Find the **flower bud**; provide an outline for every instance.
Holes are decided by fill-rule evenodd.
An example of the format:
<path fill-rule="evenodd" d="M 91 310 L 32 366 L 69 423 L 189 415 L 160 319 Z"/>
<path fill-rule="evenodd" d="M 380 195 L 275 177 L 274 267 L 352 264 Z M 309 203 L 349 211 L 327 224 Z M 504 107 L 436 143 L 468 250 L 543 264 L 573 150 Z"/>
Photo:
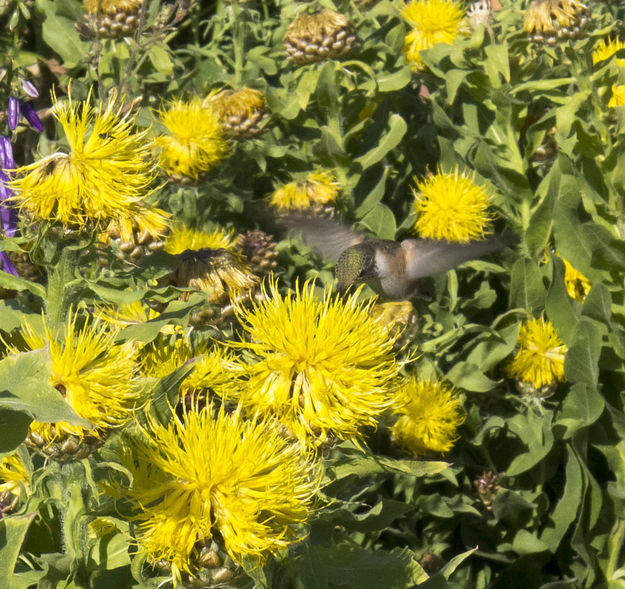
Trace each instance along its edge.
<path fill-rule="evenodd" d="M 12 131 L 16 129 L 19 122 L 20 112 L 20 102 L 16 97 L 10 96 L 8 100 L 8 106 L 7 110 L 8 114 L 8 125 L 10 130 Z"/>
<path fill-rule="evenodd" d="M 27 80 L 23 80 L 22 83 L 22 88 L 25 93 L 29 96 L 33 98 L 37 98 L 39 95 L 39 93 L 37 89 L 32 82 L 31 82 Z"/>
<path fill-rule="evenodd" d="M 21 110 L 24 117 L 28 122 L 32 128 L 39 132 L 43 131 L 43 126 L 41 121 L 34 108 L 29 103 L 21 100 Z"/>

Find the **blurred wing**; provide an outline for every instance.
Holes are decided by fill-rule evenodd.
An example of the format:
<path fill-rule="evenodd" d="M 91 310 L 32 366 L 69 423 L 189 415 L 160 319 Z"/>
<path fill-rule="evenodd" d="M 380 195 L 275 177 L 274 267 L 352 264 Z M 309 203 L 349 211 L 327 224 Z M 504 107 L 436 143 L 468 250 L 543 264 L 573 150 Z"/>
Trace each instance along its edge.
<path fill-rule="evenodd" d="M 283 219 L 284 224 L 295 233 L 299 233 L 305 244 L 328 260 L 336 261 L 344 250 L 365 240 L 365 235 L 353 230 L 337 221 L 308 214 L 290 214 Z"/>
<path fill-rule="evenodd" d="M 488 254 L 499 250 L 515 242 L 515 238 L 505 236 L 501 236 L 482 241 L 475 241 L 464 244 L 432 240 L 414 240 L 410 239 L 402 241 L 402 246 L 407 252 L 407 265 L 406 269 L 409 279 L 414 280 L 422 277 L 445 272 L 467 261 L 479 258 Z"/>

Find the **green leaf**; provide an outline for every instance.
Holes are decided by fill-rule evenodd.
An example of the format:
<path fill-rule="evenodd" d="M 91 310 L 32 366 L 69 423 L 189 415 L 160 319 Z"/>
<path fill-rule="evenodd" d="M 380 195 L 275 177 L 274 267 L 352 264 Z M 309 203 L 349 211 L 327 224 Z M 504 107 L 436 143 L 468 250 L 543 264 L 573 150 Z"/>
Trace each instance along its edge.
<path fill-rule="evenodd" d="M 366 226 L 380 239 L 394 239 L 396 232 L 396 223 L 395 218 L 391 210 L 386 205 L 379 203 L 375 207 L 368 212 L 360 221 Z"/>
<path fill-rule="evenodd" d="M 480 368 L 474 364 L 464 361 L 460 361 L 455 363 L 451 370 L 446 374 L 446 378 L 457 387 L 465 390 L 479 392 L 486 392 L 492 390 L 497 386 L 497 382 L 486 377 Z"/>
<path fill-rule="evenodd" d="M 510 70 L 508 50 L 507 45 L 503 44 L 501 45 L 490 45 L 486 46 L 485 51 L 487 58 L 485 65 L 485 70 L 493 87 L 497 88 L 501 86 L 503 77 L 503 82 L 510 82 Z"/>
<path fill-rule="evenodd" d="M 537 264 L 532 260 L 526 258 L 516 261 L 511 270 L 510 299 L 510 308 L 522 308 L 531 311 L 539 309 L 543 307 L 546 293 L 541 274 Z"/>
<path fill-rule="evenodd" d="M 545 308 L 548 318 L 553 324 L 558 334 L 564 343 L 569 344 L 572 342 L 572 335 L 578 323 L 578 318 L 573 301 L 569 296 L 566 289 L 564 281 L 564 265 L 561 259 L 553 256 L 551 260 L 554 270 L 552 283 L 548 292 L 545 304 Z"/>
<path fill-rule="evenodd" d="M 33 420 L 30 416 L 22 412 L 4 408 L 0 406 L 0 442 L 0 453 L 9 453 L 15 450 L 26 438 L 28 434 L 29 428 Z M 2 393 L 0 390 L 0 405 L 2 402 Z"/>
<path fill-rule="evenodd" d="M 14 515 L 4 516 L 0 522 L 0 586 L 10 589 L 14 588 L 13 579 L 13 575 L 26 534 L 31 523 L 38 513 L 34 512 L 23 515 Z"/>
<path fill-rule="evenodd" d="M 610 271 L 625 270 L 625 243 L 621 240 L 616 239 L 607 229 L 594 223 L 587 223 L 582 226 L 582 232 L 584 236 L 590 244 L 592 251 L 592 255 L 591 262 L 593 267 Z"/>
<path fill-rule="evenodd" d="M 599 358 L 601 353 L 602 331 L 597 323 L 592 320 L 583 317 L 574 333 L 574 340 L 566 355 L 564 366 L 567 380 L 572 383 L 580 382 L 587 384 L 591 389 L 596 389 L 599 373 Z"/>
<path fill-rule="evenodd" d="M 77 415 L 64 398 L 56 389 L 48 384 L 50 379 L 50 366 L 47 348 L 30 352 L 24 352 L 8 356 L 0 361 L 0 407 L 14 411 L 24 412 L 37 421 L 54 423 L 52 422 L 66 421 L 73 425 L 89 428 L 91 423 Z"/>
<path fill-rule="evenodd" d="M 407 65 L 402 68 L 392 73 L 385 71 L 380 72 L 376 80 L 377 82 L 377 90 L 380 92 L 394 92 L 402 89 L 409 84 L 412 78 L 412 69 Z"/>
<path fill-rule="evenodd" d="M 533 554 L 543 552 L 549 549 L 547 545 L 538 538 L 526 530 L 523 529 L 518 531 L 514 538 L 512 546 L 515 552 L 519 554 Z"/>
<path fill-rule="evenodd" d="M 89 47 L 88 43 L 81 40 L 79 35 L 74 26 L 76 19 L 65 18 L 56 14 L 59 3 L 51 0 L 37 0 L 37 4 L 45 14 L 42 26 L 42 35 L 43 39 L 53 51 L 61 57 L 65 67 L 70 68 L 74 67 L 83 59 L 87 52 Z"/>
<path fill-rule="evenodd" d="M 362 513 L 355 514 L 346 509 L 339 509 L 325 516 L 335 525 L 340 525 L 345 527 L 349 531 L 355 531 L 364 533 L 377 531 L 385 528 L 390 525 L 393 521 L 409 512 L 417 508 L 413 505 L 407 504 L 402 502 L 389 499 L 382 499 L 370 509 Z"/>
<path fill-rule="evenodd" d="M 164 76 L 172 76 L 174 72 L 174 67 L 169 54 L 164 48 L 158 45 L 153 45 L 148 52 L 148 56 L 152 64 L 156 70 L 158 72 Z"/>
<path fill-rule="evenodd" d="M 304 72 L 301 76 L 298 84 L 295 93 L 300 110 L 306 110 L 310 97 L 316 89 L 320 71 L 317 67 L 312 66 Z"/>
<path fill-rule="evenodd" d="M 589 387 L 584 383 L 579 382 L 571 386 L 562 404 L 562 407 L 554 424 L 554 426 L 565 428 L 561 436 L 564 439 L 569 439 L 577 431 L 594 423 L 601 415 L 605 406 L 604 401 L 597 389 L 593 387 Z"/>
<path fill-rule="evenodd" d="M 26 290 L 39 297 L 44 298 L 46 293 L 45 289 L 41 284 L 35 283 L 20 277 L 1 271 L 0 272 L 0 287 L 10 290 L 14 290 L 21 291 Z"/>
<path fill-rule="evenodd" d="M 605 285 L 599 283 L 592 286 L 583 304 L 582 312 L 582 316 L 588 317 L 600 322 L 607 326 L 611 326 L 612 322 L 612 301 L 610 293 Z"/>
<path fill-rule="evenodd" d="M 530 415 L 516 415 L 508 420 L 508 428 L 517 435 L 521 442 L 527 446 L 527 451 L 515 457 L 506 470 L 507 476 L 515 476 L 527 471 L 544 459 L 553 447 L 554 439 L 551 423 L 553 415 L 546 410 L 543 416 Z"/>
<path fill-rule="evenodd" d="M 399 145 L 407 130 L 407 125 L 403 118 L 397 114 L 392 114 L 389 119 L 388 131 L 381 137 L 377 145 L 366 153 L 355 160 L 356 163 L 360 164 L 363 170 L 365 170 L 376 163 L 380 161 L 393 149 Z"/>
<path fill-rule="evenodd" d="M 450 579 L 449 578 L 463 562 L 478 550 L 477 545 L 476 547 L 468 550 L 462 553 L 455 556 L 448 562 L 445 565 L 441 570 L 440 573 L 442 573 L 446 579 Z"/>

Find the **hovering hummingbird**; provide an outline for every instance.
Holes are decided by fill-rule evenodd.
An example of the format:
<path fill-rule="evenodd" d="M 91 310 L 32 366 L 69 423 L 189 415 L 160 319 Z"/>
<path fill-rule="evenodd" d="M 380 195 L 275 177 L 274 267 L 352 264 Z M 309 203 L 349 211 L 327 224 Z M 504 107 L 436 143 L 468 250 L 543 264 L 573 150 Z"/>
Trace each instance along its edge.
<path fill-rule="evenodd" d="M 492 237 L 486 240 L 463 243 L 456 243 L 443 240 L 417 239 L 405 239 L 401 241 L 370 238 L 334 220 L 308 215 L 296 215 L 285 221 L 290 228 L 300 232 L 304 243 L 328 259 L 336 261 L 335 270 L 339 290 L 343 291 L 352 285 L 365 282 L 379 295 L 395 300 L 409 298 L 417 294 L 417 283 L 420 278 L 445 272 L 465 262 L 489 254 L 513 243 L 514 239 L 507 236 Z"/>

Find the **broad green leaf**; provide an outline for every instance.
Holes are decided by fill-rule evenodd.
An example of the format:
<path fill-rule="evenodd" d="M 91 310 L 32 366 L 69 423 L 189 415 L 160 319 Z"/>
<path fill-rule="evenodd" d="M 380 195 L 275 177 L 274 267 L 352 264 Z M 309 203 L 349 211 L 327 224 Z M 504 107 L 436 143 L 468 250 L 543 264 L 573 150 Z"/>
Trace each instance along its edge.
<path fill-rule="evenodd" d="M 530 311 L 537 310 L 543 307 L 546 293 L 542 280 L 542 276 L 536 263 L 532 260 L 526 258 L 516 261 L 511 270 L 510 297 L 510 308 L 522 308 Z"/>
<path fill-rule="evenodd" d="M 561 409 L 553 426 L 565 427 L 565 432 L 561 435 L 562 439 L 567 439 L 580 429 L 588 426 L 595 422 L 602 414 L 604 407 L 604 400 L 596 388 L 590 387 L 583 383 L 579 382 L 571 386 L 563 402 Z"/>
<path fill-rule="evenodd" d="M 22 291 L 26 290 L 39 297 L 44 298 L 46 293 L 45 287 L 40 284 L 35 283 L 23 278 L 1 271 L 0 272 L 0 287 L 10 290 Z"/>
<path fill-rule="evenodd" d="M 152 64 L 156 70 L 158 72 L 164 76 L 171 76 L 174 72 L 174 65 L 168 52 L 162 47 L 158 45 L 153 45 L 148 52 L 148 56 Z"/>
<path fill-rule="evenodd" d="M 86 54 L 89 44 L 81 40 L 79 35 L 74 26 L 76 19 L 66 18 L 57 14 L 57 5 L 60 4 L 51 0 L 37 0 L 38 6 L 42 9 L 45 14 L 42 26 L 42 37 L 49 47 L 61 57 L 65 67 L 71 68 L 77 65 Z"/>
<path fill-rule="evenodd" d="M 479 392 L 486 392 L 491 390 L 497 386 L 497 382 L 486 377 L 480 368 L 474 364 L 464 361 L 460 361 L 455 363 L 451 370 L 446 374 L 446 378 L 457 387 L 465 390 Z"/>
<path fill-rule="evenodd" d="M 549 549 L 541 540 L 526 530 L 523 529 L 518 531 L 514 538 L 512 546 L 516 553 L 521 554 L 533 554 L 546 551 Z"/>
<path fill-rule="evenodd" d="M 339 509 L 326 516 L 335 524 L 343 526 L 349 531 L 354 531 L 366 533 L 383 529 L 391 524 L 394 520 L 417 508 L 413 505 L 407 504 L 402 502 L 389 499 L 382 499 L 370 509 L 363 513 L 354 514 L 346 509 Z"/>
<path fill-rule="evenodd" d="M 23 515 L 14 515 L 4 516 L 0 522 L 0 586 L 4 587 L 8 589 L 13 589 L 13 575 L 26 534 L 31 523 L 37 515 L 37 511 Z"/>
<path fill-rule="evenodd" d="M 0 433 L 0 453 L 9 453 L 14 450 L 26 439 L 30 425 L 33 420 L 29 415 L 23 412 L 5 408 L 1 406 L 3 401 L 2 393 L 0 390 Z"/>
<path fill-rule="evenodd" d="M 311 95 L 312 95 L 316 88 L 320 72 L 318 68 L 313 66 L 306 70 L 301 76 L 295 92 L 297 98 L 297 102 L 301 110 L 306 110 Z"/>
<path fill-rule="evenodd" d="M 396 232 L 396 223 L 395 218 L 391 210 L 385 205 L 379 202 L 375 207 L 368 212 L 360 221 L 366 226 L 380 239 L 394 239 Z"/>
<path fill-rule="evenodd" d="M 593 223 L 587 223 L 582 226 L 582 230 L 583 234 L 590 244 L 592 251 L 592 266 L 610 271 L 625 270 L 625 243 L 611 235 L 609 231 L 603 227 Z"/>
<path fill-rule="evenodd" d="M 578 322 L 578 318 L 577 313 L 573 306 L 573 301 L 569 296 L 566 289 L 564 281 L 564 263 L 558 258 L 554 256 L 551 261 L 554 270 L 552 283 L 549 289 L 545 303 L 545 308 L 548 319 L 552 322 L 561 340 L 566 344 L 570 344 L 572 341 L 573 334 Z"/>
<path fill-rule="evenodd" d="M 599 283 L 592 286 L 583 304 L 582 312 L 582 316 L 588 317 L 600 322 L 607 326 L 611 326 L 612 322 L 612 301 L 610 293 L 604 285 Z"/>
<path fill-rule="evenodd" d="M 602 331 L 599 324 L 590 319 L 583 318 L 579 323 L 573 335 L 574 339 L 573 344 L 570 346 L 566 355 L 564 367 L 567 380 L 573 383 L 579 382 L 587 384 L 591 388 L 595 389 L 597 385 L 599 373 L 599 358 L 601 353 L 602 335 Z"/>
<path fill-rule="evenodd" d="M 377 82 L 377 88 L 379 92 L 394 92 L 400 90 L 409 84 L 412 78 L 412 72 L 410 66 L 404 66 L 403 68 L 391 73 L 384 71 L 379 74 L 376 80 Z"/>
<path fill-rule="evenodd" d="M 514 476 L 527 471 L 532 468 L 547 456 L 553 446 L 554 438 L 551 423 L 553 416 L 551 412 L 545 411 L 544 416 L 538 416 L 530 414 L 526 415 L 517 415 L 508 420 L 507 424 L 510 430 L 516 434 L 519 438 L 527 447 L 527 451 L 516 456 L 511 462 L 509 466 L 506 470 L 507 476 Z"/>
<path fill-rule="evenodd" d="M 476 547 L 468 550 L 462 553 L 455 556 L 448 562 L 445 565 L 440 571 L 444 576 L 447 580 L 463 562 L 477 551 L 478 547 Z"/>
<path fill-rule="evenodd" d="M 485 65 L 485 70 L 493 87 L 496 88 L 500 87 L 502 83 L 510 81 L 510 67 L 509 62 L 508 47 L 505 45 L 492 45 L 486 46 L 485 51 L 487 58 Z"/>
<path fill-rule="evenodd" d="M 399 145 L 407 130 L 407 125 L 403 118 L 397 114 L 391 114 L 389 121 L 388 131 L 382 135 L 377 145 L 366 153 L 355 160 L 365 170 L 376 163 L 380 161 L 393 149 Z"/>

